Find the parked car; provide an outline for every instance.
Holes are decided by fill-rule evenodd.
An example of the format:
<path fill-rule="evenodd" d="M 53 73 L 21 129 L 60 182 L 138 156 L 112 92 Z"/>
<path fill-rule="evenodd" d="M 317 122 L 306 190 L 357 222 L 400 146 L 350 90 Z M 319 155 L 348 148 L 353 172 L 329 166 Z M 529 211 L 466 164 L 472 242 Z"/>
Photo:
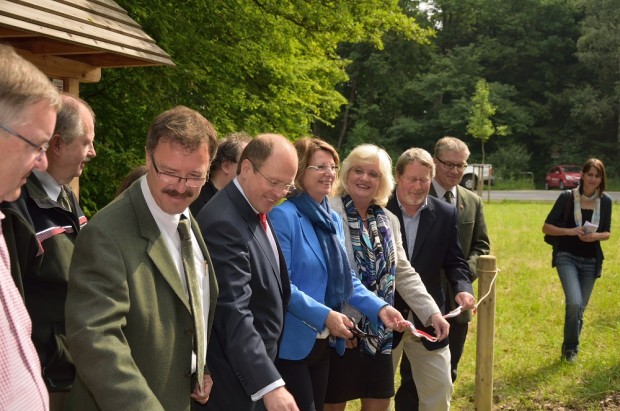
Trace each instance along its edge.
<path fill-rule="evenodd" d="M 554 188 L 558 188 L 562 190 L 570 188 L 574 188 L 578 186 L 581 176 L 581 166 L 577 165 L 556 165 L 550 169 L 546 175 L 545 182 L 545 189 L 548 190 Z"/>
<path fill-rule="evenodd" d="M 489 184 L 494 185 L 493 168 L 491 164 L 468 164 L 468 165 L 464 172 L 460 185 L 470 190 L 475 190 L 477 186 L 478 178 L 482 175 L 483 180 L 484 184 L 491 183 Z"/>

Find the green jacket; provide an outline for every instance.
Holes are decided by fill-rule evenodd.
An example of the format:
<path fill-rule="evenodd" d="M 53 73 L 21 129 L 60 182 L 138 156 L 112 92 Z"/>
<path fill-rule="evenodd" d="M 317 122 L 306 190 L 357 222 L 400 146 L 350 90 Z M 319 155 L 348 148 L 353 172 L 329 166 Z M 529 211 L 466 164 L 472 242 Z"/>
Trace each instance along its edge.
<path fill-rule="evenodd" d="M 79 235 L 71 265 L 66 310 L 67 339 L 74 358 L 78 376 L 65 407 L 65 411 L 123 410 L 142 411 L 190 411 L 192 401 L 190 397 L 193 387 L 190 370 L 194 330 L 191 309 L 177 269 L 142 193 L 140 182 L 136 182 L 119 197 L 95 215 Z M 218 294 L 218 289 L 210 258 L 195 220 L 191 217 L 192 229 L 202 248 L 209 278 L 210 306 L 207 327 L 209 338 Z"/>

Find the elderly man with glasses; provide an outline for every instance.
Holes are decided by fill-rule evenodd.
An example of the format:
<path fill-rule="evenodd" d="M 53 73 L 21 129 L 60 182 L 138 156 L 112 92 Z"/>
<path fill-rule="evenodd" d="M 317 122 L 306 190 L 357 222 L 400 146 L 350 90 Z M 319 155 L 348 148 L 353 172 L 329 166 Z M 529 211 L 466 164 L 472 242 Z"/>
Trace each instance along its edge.
<path fill-rule="evenodd" d="M 21 189 L 33 169 L 45 170 L 47 166 L 46 152 L 53 132 L 57 113 L 62 104 L 59 94 L 47 77 L 32 64 L 21 57 L 10 47 L 0 44 L 0 123 L 0 201 L 15 201 L 21 195 Z M 42 375 L 38 356 L 31 339 L 31 321 L 21 296 L 11 276 L 12 269 L 19 263 L 18 257 L 11 252 L 18 241 L 13 225 L 18 217 L 3 210 L 0 214 L 1 227 L 0 234 L 0 324 L 0 410 L 19 410 L 48 411 L 49 399 Z M 39 251 L 37 241 L 22 245 L 36 255 Z"/>
<path fill-rule="evenodd" d="M 58 114 L 55 128 L 47 153 L 48 166 L 46 171 L 35 169 L 29 177 L 18 200 L 2 204 L 3 211 L 13 217 L 13 235 L 20 240 L 9 248 L 18 259 L 12 268 L 13 276 L 22 288 L 27 308 L 31 316 L 33 324 L 33 340 L 41 361 L 45 380 L 50 396 L 50 409 L 54 411 L 63 409 L 65 398 L 72 385 L 75 374 L 72 360 L 66 345 L 64 311 L 70 262 L 76 237 L 87 220 L 69 185 L 72 180 L 80 176 L 87 162 L 96 155 L 93 144 L 94 138 L 94 113 L 85 101 L 66 94 L 62 94 L 63 106 Z M 29 243 L 41 244 L 35 249 L 28 247 Z"/>

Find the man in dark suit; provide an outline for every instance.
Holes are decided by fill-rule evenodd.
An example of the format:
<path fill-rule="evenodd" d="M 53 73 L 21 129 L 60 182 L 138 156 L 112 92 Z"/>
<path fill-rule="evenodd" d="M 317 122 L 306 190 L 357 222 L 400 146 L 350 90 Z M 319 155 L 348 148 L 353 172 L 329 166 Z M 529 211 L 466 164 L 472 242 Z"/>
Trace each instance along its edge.
<path fill-rule="evenodd" d="M 72 360 L 66 345 L 64 312 L 70 261 L 75 241 L 82 226 L 86 224 L 86 218 L 69 186 L 70 182 L 81 175 L 86 163 L 96 155 L 94 147 L 94 114 L 88 103 L 66 94 L 62 95 L 63 106 L 57 117 L 55 129 L 47 152 L 48 166 L 47 171 L 35 170 L 29 177 L 20 197 L 17 201 L 0 205 L 12 219 L 12 243 L 9 249 L 12 256 L 16 256 L 11 271 L 17 284 L 22 284 L 25 302 L 33 323 L 32 338 L 40 358 L 45 382 L 50 393 L 50 411 L 61 411 L 74 379 L 75 371 Z M 35 251 L 26 245 L 32 242 L 41 246 Z"/>
<path fill-rule="evenodd" d="M 419 148 L 412 148 L 402 154 L 396 164 L 396 178 L 397 182 L 395 194 L 388 203 L 387 208 L 397 215 L 401 224 L 403 239 L 403 244 L 409 255 L 412 266 L 418 271 L 428 291 L 444 314 L 446 313 L 446 297 L 442 282 L 442 269 L 455 294 L 455 302 L 464 309 L 472 309 L 475 303 L 471 281 L 471 274 L 460 247 L 456 209 L 448 204 L 428 195 L 435 172 L 433 160 L 429 153 Z M 450 375 L 450 355 L 446 340 L 433 343 L 406 333 L 399 344 L 393 361 L 398 362 L 400 348 L 404 350 L 411 364 L 419 401 L 412 409 L 419 409 L 425 411 L 449 410 L 452 391 L 452 383 Z M 406 316 L 410 315 L 410 310 L 397 293 L 394 305 Z M 423 328 L 423 324 L 411 313 L 417 327 Z M 400 407 L 398 394 L 395 399 L 397 411 Z"/>
<path fill-rule="evenodd" d="M 256 137 L 248 144 L 241 156 L 236 178 L 214 196 L 200 212 L 197 219 L 210 250 L 220 287 L 212 338 L 208 351 L 208 361 L 215 383 L 210 400 L 206 406 L 207 410 L 221 411 L 268 410 L 298 410 L 294 400 L 284 386 L 284 382 L 274 365 L 285 314 L 291 295 L 291 288 L 286 264 L 276 238 L 265 216 L 292 188 L 297 169 L 297 156 L 293 145 L 281 135 L 265 134 Z"/>
<path fill-rule="evenodd" d="M 196 217 L 202 208 L 214 195 L 231 181 L 236 175 L 237 166 L 242 152 L 251 139 L 249 135 L 243 132 L 229 134 L 219 141 L 217 152 L 210 165 L 209 178 L 205 185 L 202 188 L 199 195 L 190 206 L 191 211 Z"/>
<path fill-rule="evenodd" d="M 470 152 L 466 144 L 462 141 L 453 137 L 444 137 L 437 141 L 434 151 L 434 161 L 436 168 L 436 173 L 430 189 L 430 195 L 455 205 L 457 210 L 459 225 L 460 244 L 464 255 L 469 265 L 473 282 L 477 277 L 476 267 L 479 256 L 490 254 L 490 243 L 484 217 L 482 200 L 479 196 L 459 185 L 466 167 Z M 473 316 L 471 310 L 466 310 L 456 317 L 448 319 L 450 326 L 449 348 L 451 355 L 451 372 L 452 382 L 456 380 L 458 363 L 462 355 L 468 330 L 468 324 Z M 415 388 L 409 363 L 402 358 L 400 369 L 401 377 L 401 389 L 399 393 L 399 404 L 403 404 L 403 409 L 410 410 L 415 402 Z M 454 293 L 449 282 L 446 282 L 447 303 L 449 311 L 455 309 Z"/>
<path fill-rule="evenodd" d="M 206 350 L 196 348 L 206 347 L 218 292 L 212 265 L 199 229 L 188 208 L 205 181 L 211 155 L 216 149 L 217 135 L 211 123 L 194 110 L 180 106 L 159 114 L 150 127 L 146 143 L 146 175 L 134 183 L 115 200 L 95 215 L 78 236 L 71 263 L 66 308 L 66 335 L 78 375 L 64 409 L 68 411 L 120 410 L 191 411 L 194 399 L 202 404 L 208 400 L 212 381 L 205 363 Z M 193 377 L 204 373 L 204 377 L 198 381 Z"/>

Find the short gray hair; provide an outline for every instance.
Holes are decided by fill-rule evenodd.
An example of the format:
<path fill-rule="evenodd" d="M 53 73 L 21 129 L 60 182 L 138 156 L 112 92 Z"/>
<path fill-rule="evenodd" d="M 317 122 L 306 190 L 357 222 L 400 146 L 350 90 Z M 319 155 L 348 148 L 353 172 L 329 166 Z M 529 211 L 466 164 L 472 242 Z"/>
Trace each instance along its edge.
<path fill-rule="evenodd" d="M 440 156 L 446 152 L 462 152 L 466 154 L 468 159 L 470 155 L 469 147 L 461 140 L 457 138 L 449 136 L 445 136 L 437 141 L 434 150 L 434 154 L 435 158 Z"/>
<path fill-rule="evenodd" d="M 10 126 L 14 127 L 26 120 L 22 118 L 23 111 L 30 106 L 44 101 L 57 111 L 61 108 L 62 102 L 58 92 L 46 75 L 30 62 L 21 57 L 11 46 L 0 44 L 0 90 L 0 122 L 5 123 Z"/>
<path fill-rule="evenodd" d="M 63 105 L 57 116 L 54 134 L 59 134 L 65 144 L 70 144 L 77 138 L 83 136 L 85 132 L 80 111 L 80 106 L 85 107 L 92 117 L 94 123 L 95 115 L 90 105 L 80 98 L 63 93 L 62 96 Z"/>

